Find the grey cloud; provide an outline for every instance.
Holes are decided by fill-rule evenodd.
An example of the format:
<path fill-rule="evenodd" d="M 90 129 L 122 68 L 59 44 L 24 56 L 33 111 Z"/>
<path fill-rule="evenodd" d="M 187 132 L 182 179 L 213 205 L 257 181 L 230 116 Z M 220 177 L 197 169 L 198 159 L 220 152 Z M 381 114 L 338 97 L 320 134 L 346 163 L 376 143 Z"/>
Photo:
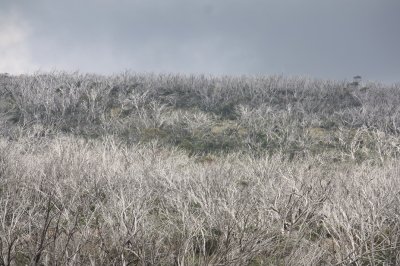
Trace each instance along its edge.
<path fill-rule="evenodd" d="M 269 74 L 306 75 L 325 78 L 349 78 L 353 75 L 359 74 L 370 79 L 393 81 L 399 80 L 398 75 L 400 68 L 400 37 L 398 33 L 400 2 L 395 0 L 326 0 L 285 1 L 271 0 L 206 0 L 202 1 L 188 0 L 129 0 L 109 1 L 105 0 L 69 1 L 40 0 L 34 1 L 23 0 L 18 2 L 7 0 L 0 4 L 1 10 L 15 10 L 31 25 L 34 34 L 29 43 L 34 63 L 45 68 L 57 67 L 64 69 L 107 73 L 131 69 L 135 71 L 198 72 L 221 74 Z"/>

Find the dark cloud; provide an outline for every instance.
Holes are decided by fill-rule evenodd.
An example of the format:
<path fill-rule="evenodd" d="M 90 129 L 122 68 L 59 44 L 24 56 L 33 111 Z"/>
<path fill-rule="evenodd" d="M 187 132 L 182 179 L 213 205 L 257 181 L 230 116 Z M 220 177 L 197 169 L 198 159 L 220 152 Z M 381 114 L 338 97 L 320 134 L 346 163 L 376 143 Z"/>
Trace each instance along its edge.
<path fill-rule="evenodd" d="M 220 74 L 269 74 L 306 75 L 325 78 L 350 78 L 357 73 L 369 79 L 397 81 L 400 68 L 400 37 L 398 33 L 400 1 L 396 0 L 325 0 L 288 0 L 284 1 L 272 0 L 200 0 L 118 0 L 57 1 L 53 0 L 19 1 L 3 0 L 0 4 L 0 11 L 16 13 L 29 24 L 32 32 L 28 41 L 33 62 L 44 69 L 55 67 L 62 69 L 109 73 L 130 69 L 135 71 L 176 72 L 200 72 Z"/>

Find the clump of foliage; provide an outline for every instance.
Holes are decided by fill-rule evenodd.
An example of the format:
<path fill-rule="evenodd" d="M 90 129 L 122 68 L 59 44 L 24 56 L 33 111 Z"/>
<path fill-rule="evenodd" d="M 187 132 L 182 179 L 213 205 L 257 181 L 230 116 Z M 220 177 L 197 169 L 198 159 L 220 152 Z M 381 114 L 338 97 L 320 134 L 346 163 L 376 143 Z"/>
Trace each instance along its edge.
<path fill-rule="evenodd" d="M 129 73 L 107 76 L 72 73 L 41 73 L 33 75 L 0 76 L 0 265 L 50 265 L 55 263 L 73 265 L 375 265 L 400 265 L 400 198 L 399 194 L 400 112 L 400 86 L 368 82 L 363 86 L 349 86 L 347 81 L 330 81 L 296 77 L 268 76 L 249 77 L 136 74 Z"/>

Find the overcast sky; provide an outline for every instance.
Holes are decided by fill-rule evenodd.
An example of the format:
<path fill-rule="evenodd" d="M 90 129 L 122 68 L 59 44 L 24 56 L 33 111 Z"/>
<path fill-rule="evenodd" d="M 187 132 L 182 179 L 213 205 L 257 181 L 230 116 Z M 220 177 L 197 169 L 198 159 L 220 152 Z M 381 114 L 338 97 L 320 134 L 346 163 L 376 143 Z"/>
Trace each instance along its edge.
<path fill-rule="evenodd" d="M 400 81 L 400 0 L 62 0 L 0 0 L 0 72 L 21 73 L 37 70 L 60 70 L 103 73 L 115 73 L 127 70 L 138 72 L 233 74 L 265 74 L 304 75 L 317 78 L 340 79 L 350 79 L 355 75 L 361 75 L 364 79 L 391 82 Z"/>

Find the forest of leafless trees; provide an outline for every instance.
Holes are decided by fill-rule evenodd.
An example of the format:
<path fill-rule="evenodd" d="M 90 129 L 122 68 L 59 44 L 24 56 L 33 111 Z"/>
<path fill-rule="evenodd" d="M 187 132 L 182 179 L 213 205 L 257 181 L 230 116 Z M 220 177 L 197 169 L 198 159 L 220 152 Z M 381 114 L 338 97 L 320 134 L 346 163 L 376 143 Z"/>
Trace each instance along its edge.
<path fill-rule="evenodd" d="M 0 75 L 0 265 L 336 265 L 400 265 L 400 106 L 400 83 L 391 85 L 369 82 L 355 86 L 346 81 L 320 80 L 302 77 L 264 76 L 217 76 L 124 73 L 110 76 L 60 72 L 29 75 Z"/>

